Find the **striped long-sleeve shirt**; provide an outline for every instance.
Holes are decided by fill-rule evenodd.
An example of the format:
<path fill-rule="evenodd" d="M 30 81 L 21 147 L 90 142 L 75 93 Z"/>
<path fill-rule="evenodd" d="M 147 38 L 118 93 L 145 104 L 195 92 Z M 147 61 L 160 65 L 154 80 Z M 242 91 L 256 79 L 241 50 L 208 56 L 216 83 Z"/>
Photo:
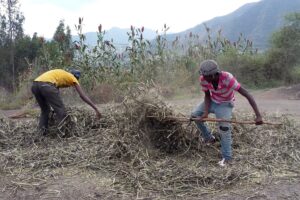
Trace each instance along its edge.
<path fill-rule="evenodd" d="M 233 102 L 235 99 L 234 95 L 234 91 L 237 91 L 241 86 L 239 82 L 236 79 L 231 73 L 222 71 L 219 77 L 218 88 L 215 90 L 212 84 L 206 81 L 202 75 L 199 79 L 203 92 L 210 91 L 211 98 L 214 102 L 218 103 L 227 102 Z"/>

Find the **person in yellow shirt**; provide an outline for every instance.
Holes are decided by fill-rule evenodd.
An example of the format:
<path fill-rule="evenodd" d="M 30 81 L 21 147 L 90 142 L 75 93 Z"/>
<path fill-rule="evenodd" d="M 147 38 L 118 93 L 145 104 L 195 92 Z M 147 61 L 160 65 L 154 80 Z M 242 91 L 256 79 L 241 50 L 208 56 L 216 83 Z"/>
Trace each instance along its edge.
<path fill-rule="evenodd" d="M 41 113 L 39 121 L 39 130 L 46 134 L 48 127 L 48 122 L 50 110 L 50 107 L 52 107 L 58 118 L 58 122 L 61 122 L 66 116 L 66 110 L 61 97 L 59 93 L 59 88 L 74 87 L 83 101 L 89 105 L 95 110 L 97 118 L 101 119 L 101 114 L 96 106 L 84 93 L 78 81 L 81 74 L 79 70 L 72 69 L 69 72 L 61 69 L 55 69 L 46 72 L 42 74 L 33 81 L 33 84 L 31 89 L 33 94 L 41 109 Z"/>

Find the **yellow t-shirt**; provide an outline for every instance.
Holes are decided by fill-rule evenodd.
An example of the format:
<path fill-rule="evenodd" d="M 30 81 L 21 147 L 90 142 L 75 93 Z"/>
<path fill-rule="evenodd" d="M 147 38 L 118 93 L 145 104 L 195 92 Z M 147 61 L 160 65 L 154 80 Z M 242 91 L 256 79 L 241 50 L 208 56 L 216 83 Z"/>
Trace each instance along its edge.
<path fill-rule="evenodd" d="M 64 70 L 60 69 L 53 69 L 55 70 L 51 70 L 44 73 L 35 79 L 34 81 L 41 82 L 48 82 L 52 83 L 56 85 L 56 87 L 60 88 L 73 86 L 77 84 L 79 85 L 79 83 L 75 76 L 72 74 Z"/>

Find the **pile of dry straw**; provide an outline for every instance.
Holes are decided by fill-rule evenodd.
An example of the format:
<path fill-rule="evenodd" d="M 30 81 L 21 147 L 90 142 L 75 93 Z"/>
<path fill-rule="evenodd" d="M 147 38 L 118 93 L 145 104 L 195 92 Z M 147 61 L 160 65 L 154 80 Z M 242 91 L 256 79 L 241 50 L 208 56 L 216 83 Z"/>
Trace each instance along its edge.
<path fill-rule="evenodd" d="M 73 108 L 67 123 L 58 130 L 53 128 L 47 136 L 42 136 L 35 130 L 37 119 L 22 121 L 11 121 L 3 117 L 0 120 L 0 173 L 15 176 L 24 181 L 50 179 L 60 169 L 74 169 L 93 172 L 106 172 L 112 179 L 111 187 L 121 195 L 131 197 L 141 196 L 169 198 L 180 197 L 197 197 L 204 193 L 210 193 L 229 186 L 240 184 L 263 183 L 280 176 L 285 176 L 290 178 L 297 177 L 300 172 L 300 136 L 299 129 L 294 122 L 283 116 L 267 116 L 267 120 L 280 122 L 284 124 L 279 127 L 265 125 L 261 126 L 249 125 L 233 125 L 233 149 L 235 161 L 232 166 L 223 168 L 216 165 L 219 158 L 219 143 L 212 146 L 205 146 L 197 133 L 194 125 L 175 119 L 166 118 L 166 116 L 182 116 L 174 111 L 163 102 L 155 91 L 144 87 L 134 89 L 121 105 L 109 107 L 103 112 L 104 116 L 101 120 L 95 120 L 93 114 L 86 110 Z M 239 120 L 248 120 L 254 118 L 247 113 L 236 115 Z M 216 124 L 209 124 L 213 129 Z"/>

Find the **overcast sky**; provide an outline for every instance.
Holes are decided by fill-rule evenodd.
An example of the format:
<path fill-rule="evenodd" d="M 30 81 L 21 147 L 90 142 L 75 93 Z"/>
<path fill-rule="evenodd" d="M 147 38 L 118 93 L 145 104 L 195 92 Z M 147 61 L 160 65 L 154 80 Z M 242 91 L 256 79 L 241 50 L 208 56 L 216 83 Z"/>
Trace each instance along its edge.
<path fill-rule="evenodd" d="M 102 24 L 103 29 L 108 30 L 113 27 L 128 28 L 132 25 L 136 27 L 144 26 L 151 29 L 161 31 L 165 23 L 170 29 L 168 33 L 184 31 L 212 18 L 225 15 L 230 13 L 247 3 L 256 2 L 260 0 L 169 0 L 19 0 L 20 4 L 20 9 L 23 13 L 25 17 L 24 29 L 25 33 L 31 35 L 35 32 L 40 36 L 48 38 L 52 37 L 60 20 L 64 20 L 66 25 L 69 25 L 72 31 L 72 34 L 76 34 L 74 28 L 77 23 L 79 17 L 84 17 L 84 32 L 97 31 L 98 24 Z"/>

